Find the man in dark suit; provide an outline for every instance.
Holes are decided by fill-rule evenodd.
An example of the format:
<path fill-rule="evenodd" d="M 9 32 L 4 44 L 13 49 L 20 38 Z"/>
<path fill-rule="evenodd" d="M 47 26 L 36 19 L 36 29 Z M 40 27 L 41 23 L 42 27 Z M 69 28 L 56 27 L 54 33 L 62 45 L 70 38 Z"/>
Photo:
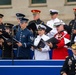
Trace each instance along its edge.
<path fill-rule="evenodd" d="M 61 70 L 61 75 L 76 75 L 76 43 L 71 46 L 73 54 L 72 56 L 67 57 Z"/>

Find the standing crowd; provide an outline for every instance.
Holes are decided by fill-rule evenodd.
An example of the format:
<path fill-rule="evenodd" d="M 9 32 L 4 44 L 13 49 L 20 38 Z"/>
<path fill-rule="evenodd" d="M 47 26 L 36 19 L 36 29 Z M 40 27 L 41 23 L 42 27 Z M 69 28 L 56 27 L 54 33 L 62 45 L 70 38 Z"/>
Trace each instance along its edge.
<path fill-rule="evenodd" d="M 68 55 L 69 57 L 68 48 L 71 47 L 76 41 L 76 35 L 75 37 L 76 33 L 76 9 L 74 9 L 74 13 L 75 17 L 74 20 L 73 20 L 68 24 L 70 25 L 65 24 L 62 20 L 58 18 L 59 11 L 54 9 L 50 9 L 50 13 L 51 19 L 49 22 L 48 20 L 46 24 L 40 19 L 40 15 L 41 11 L 39 10 L 31 10 L 31 11 L 33 15 L 33 20 L 29 22 L 28 23 L 29 19 L 27 19 L 25 15 L 21 13 L 16 13 L 17 21 L 18 21 L 18 25 L 14 25 L 10 23 L 3 23 L 3 20 L 2 22 L 4 15 L 2 14 L 0 14 L 0 48 L 2 52 L 1 57 L 3 59 L 10 59 L 14 58 L 19 59 L 25 59 L 42 60 L 59 59 L 65 59 Z M 16 49 L 17 53 L 14 53 L 14 49 Z M 50 55 L 49 51 L 50 53 L 51 51 L 51 57 Z"/>

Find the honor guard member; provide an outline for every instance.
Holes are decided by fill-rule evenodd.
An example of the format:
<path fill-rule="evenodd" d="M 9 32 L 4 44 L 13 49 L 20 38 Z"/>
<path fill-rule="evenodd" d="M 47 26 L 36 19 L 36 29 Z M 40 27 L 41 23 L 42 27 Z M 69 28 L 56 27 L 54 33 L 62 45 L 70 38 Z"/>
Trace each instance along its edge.
<path fill-rule="evenodd" d="M 13 32 L 15 34 L 13 34 L 15 38 L 17 32 L 20 30 L 20 19 L 24 17 L 25 17 L 25 15 L 21 13 L 16 13 L 17 21 L 18 21 L 18 25 L 15 25 L 13 28 Z M 17 45 L 14 45 L 14 52 L 16 57 L 15 58 L 17 57 Z"/>
<path fill-rule="evenodd" d="M 61 22 L 63 21 L 57 18 L 58 16 L 59 11 L 54 9 L 50 9 L 49 12 L 50 10 L 51 20 L 46 22 L 48 23 L 46 25 L 50 27 L 51 28 L 53 29 L 47 34 L 49 37 L 53 37 L 57 32 L 56 28 L 54 27 L 54 23 L 62 21 Z"/>
<path fill-rule="evenodd" d="M 4 15 L 2 14 L 0 14 L 0 31 L 6 30 L 5 29 L 5 27 L 3 23 L 3 19 Z M 2 32 L 0 32 L 0 40 L 2 40 L 1 37 Z"/>
<path fill-rule="evenodd" d="M 41 11 L 39 10 L 31 10 L 31 11 L 33 14 L 33 19 L 35 20 L 30 21 L 27 28 L 32 31 L 34 36 L 37 36 L 37 31 L 39 24 L 43 24 L 44 23 L 41 19 L 40 21 L 40 15 Z"/>
<path fill-rule="evenodd" d="M 74 10 L 74 16 L 75 16 L 73 20 L 70 21 L 69 26 L 71 38 L 71 44 L 74 43 L 74 39 L 76 36 L 76 8 L 72 9 Z"/>
<path fill-rule="evenodd" d="M 17 21 L 18 21 L 18 25 L 17 25 L 13 27 L 14 33 L 15 36 L 16 34 L 20 29 L 20 19 L 24 17 L 25 17 L 25 15 L 21 13 L 16 13 Z"/>
<path fill-rule="evenodd" d="M 0 31 L 4 30 L 5 30 L 4 24 L 3 23 L 3 19 L 4 15 L 2 14 L 0 14 Z M 1 34 L 3 33 L 0 32 L 0 42 L 2 42 L 3 38 L 2 40 Z M 1 52 L 2 52 L 2 51 L 1 50 Z"/>
<path fill-rule="evenodd" d="M 49 60 L 50 59 L 49 56 L 49 50 L 50 50 L 49 46 L 45 43 L 45 45 L 40 47 L 35 48 L 34 51 L 34 59 L 37 60 Z M 42 25 L 41 24 L 38 28 L 38 35 L 34 41 L 34 46 L 38 46 L 39 43 L 41 39 L 44 41 L 48 40 L 50 38 L 46 35 L 45 34 L 46 27 Z"/>
<path fill-rule="evenodd" d="M 67 57 L 61 70 L 61 75 L 76 75 L 76 43 L 74 43 L 74 45 L 73 43 L 71 47 L 72 49 L 73 55 L 68 57 Z"/>
<path fill-rule="evenodd" d="M 4 23 L 5 29 L 6 32 L 10 35 L 12 35 L 12 29 L 14 25 L 10 23 Z"/>
<path fill-rule="evenodd" d="M 3 41 L 1 46 L 2 48 L 2 58 L 4 59 L 8 59 L 12 58 L 12 42 L 8 40 L 8 41 L 5 39 L 11 39 L 11 36 L 13 24 L 9 23 L 4 23 L 5 27 L 5 33 L 4 31 L 2 35 Z"/>
<path fill-rule="evenodd" d="M 52 44 L 51 41 L 48 45 L 51 47 L 49 48 L 53 48 L 52 57 L 52 59 L 65 59 L 66 57 L 67 55 L 68 57 L 68 49 L 66 45 L 67 44 L 70 42 L 69 38 L 70 40 L 70 36 L 64 29 L 64 27 L 63 22 L 56 22 L 54 25 L 56 28 L 58 32 L 57 35 L 56 33 L 54 37 L 58 40 L 58 43 L 56 44 Z"/>
<path fill-rule="evenodd" d="M 28 19 L 26 18 L 21 18 L 20 21 L 20 28 L 21 28 L 19 32 L 18 30 L 18 33 L 16 35 L 16 40 L 20 41 L 17 43 L 18 47 L 17 58 L 20 59 L 31 59 L 31 55 L 30 51 L 31 45 L 33 41 L 33 35 L 31 31 L 27 29 L 27 27 Z"/>

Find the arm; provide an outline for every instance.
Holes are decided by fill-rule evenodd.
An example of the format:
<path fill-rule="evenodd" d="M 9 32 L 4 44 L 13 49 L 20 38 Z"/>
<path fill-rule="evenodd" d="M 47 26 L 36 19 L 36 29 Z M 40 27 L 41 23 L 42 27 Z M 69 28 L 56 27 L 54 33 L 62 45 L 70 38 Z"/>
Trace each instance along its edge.
<path fill-rule="evenodd" d="M 67 75 L 69 70 L 68 61 L 68 57 L 65 61 L 63 66 L 61 70 L 61 75 Z"/>

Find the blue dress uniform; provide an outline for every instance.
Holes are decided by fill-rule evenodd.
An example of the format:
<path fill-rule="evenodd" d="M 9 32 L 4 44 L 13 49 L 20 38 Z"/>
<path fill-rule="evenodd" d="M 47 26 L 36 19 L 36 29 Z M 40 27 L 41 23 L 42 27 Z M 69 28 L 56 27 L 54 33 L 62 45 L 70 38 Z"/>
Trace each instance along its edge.
<path fill-rule="evenodd" d="M 17 25 L 13 27 L 14 33 L 15 36 L 16 34 L 20 29 L 20 24 Z M 16 16 L 19 21 L 20 19 L 25 17 L 25 15 L 21 13 L 16 13 Z"/>
<path fill-rule="evenodd" d="M 22 43 L 22 46 L 17 48 L 19 49 L 18 50 L 17 57 L 20 58 L 30 59 L 31 57 L 30 50 L 32 42 L 33 35 L 32 34 L 26 27 L 24 30 L 21 30 L 17 33 L 16 38 L 18 41 Z"/>
<path fill-rule="evenodd" d="M 17 24 L 19 25 L 15 25 L 13 28 L 14 37 L 15 37 L 17 32 L 20 31 L 20 23 Z M 22 18 L 26 16 L 25 15 L 21 13 L 16 13 L 16 17 L 19 23 L 20 19 Z M 17 56 L 17 45 L 14 45 L 14 53 L 16 59 Z"/>
<path fill-rule="evenodd" d="M 30 49 L 33 42 L 33 35 L 31 31 L 26 28 L 24 30 L 20 29 L 21 30 L 17 32 L 19 33 L 16 34 L 16 39 L 23 44 L 21 45 L 23 46 L 18 47 L 17 57 L 20 59 L 31 59 L 31 50 Z"/>
<path fill-rule="evenodd" d="M 15 37 L 16 33 L 20 30 L 20 25 L 19 24 L 13 27 L 14 35 Z"/>

